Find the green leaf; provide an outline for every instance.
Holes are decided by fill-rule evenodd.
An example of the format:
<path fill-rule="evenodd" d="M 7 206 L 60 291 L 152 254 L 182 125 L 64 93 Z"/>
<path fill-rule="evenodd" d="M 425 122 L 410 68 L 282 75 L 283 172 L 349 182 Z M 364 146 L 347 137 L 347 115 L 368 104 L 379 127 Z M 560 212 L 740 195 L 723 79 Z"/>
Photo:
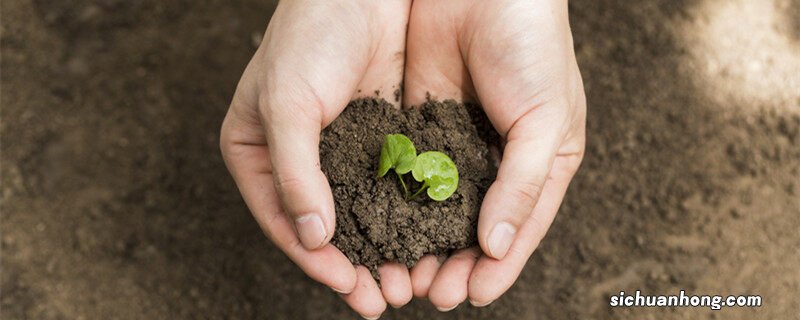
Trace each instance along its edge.
<path fill-rule="evenodd" d="M 427 193 L 430 198 L 437 201 L 443 201 L 450 197 L 455 191 L 458 185 L 458 171 L 453 161 L 446 154 L 435 151 L 428 151 L 417 156 L 412 172 L 413 177 L 416 181 L 421 182 L 428 186 Z"/>
<path fill-rule="evenodd" d="M 394 169 L 400 175 L 407 173 L 411 170 L 414 164 L 416 156 L 416 150 L 413 143 L 409 138 L 402 134 L 389 134 L 384 137 L 384 142 L 381 151 L 380 161 L 378 171 L 378 177 L 383 177 L 390 169 Z"/>

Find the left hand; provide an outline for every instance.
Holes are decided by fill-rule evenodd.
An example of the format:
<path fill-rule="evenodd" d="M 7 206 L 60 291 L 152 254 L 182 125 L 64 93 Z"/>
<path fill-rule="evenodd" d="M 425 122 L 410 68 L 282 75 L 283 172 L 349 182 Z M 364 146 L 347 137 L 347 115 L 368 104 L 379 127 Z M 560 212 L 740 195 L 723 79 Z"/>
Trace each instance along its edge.
<path fill-rule="evenodd" d="M 370 0 L 296 0 L 280 2 L 269 24 L 263 41 L 242 75 L 221 130 L 220 143 L 223 158 L 255 219 L 267 237 L 311 278 L 337 291 L 352 309 L 366 318 L 377 318 L 385 311 L 386 304 L 403 305 L 411 299 L 411 284 L 407 268 L 397 263 L 386 263 L 378 268 L 383 280 L 380 289 L 366 267 L 352 265 L 345 255 L 329 242 L 335 231 L 334 200 L 327 180 L 320 168 L 318 147 L 321 130 L 335 119 L 350 101 L 379 90 L 391 101 L 391 88 L 402 81 L 406 26 L 411 0 L 374 1 Z"/>
<path fill-rule="evenodd" d="M 441 264 L 432 256 L 425 256 L 410 272 L 414 296 L 427 297 L 439 310 L 448 311 L 466 299 L 476 306 L 488 305 L 510 288 L 553 221 L 569 184 L 583 157 L 585 141 L 586 105 L 582 82 L 575 57 L 568 17 L 566 0 L 518 1 L 451 1 L 417 0 L 412 5 L 407 38 L 404 104 L 417 105 L 423 102 L 428 91 L 441 100 L 480 101 L 494 127 L 504 139 L 503 154 L 496 179 L 487 192 L 480 211 L 478 234 L 480 248 L 461 249 Z"/>

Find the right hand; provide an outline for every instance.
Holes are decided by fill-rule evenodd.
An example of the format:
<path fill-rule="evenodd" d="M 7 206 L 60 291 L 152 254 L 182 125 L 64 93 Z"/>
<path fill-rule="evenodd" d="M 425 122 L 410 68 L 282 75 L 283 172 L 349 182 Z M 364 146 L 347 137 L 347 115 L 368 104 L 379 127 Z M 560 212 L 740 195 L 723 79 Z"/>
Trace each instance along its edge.
<path fill-rule="evenodd" d="M 512 286 L 551 225 L 573 176 L 582 160 L 585 142 L 586 102 L 581 78 L 574 52 L 568 16 L 568 6 L 566 0 L 458 1 L 416 0 L 411 11 L 407 42 L 407 61 L 404 104 L 413 105 L 421 103 L 430 92 L 440 99 L 480 102 L 491 123 L 503 139 L 503 150 L 496 178 L 483 199 L 478 220 L 477 232 L 480 248 L 468 248 L 455 252 L 440 264 L 434 256 L 424 256 L 412 270 L 412 286 L 416 296 L 427 297 L 439 310 L 451 310 L 467 298 L 475 306 L 485 306 L 498 298 Z"/>
<path fill-rule="evenodd" d="M 221 148 L 224 159 L 246 203 L 265 234 L 293 261 L 312 278 L 341 293 L 342 297 L 356 312 L 368 318 L 378 318 L 386 308 L 386 301 L 395 306 L 405 305 L 412 298 L 410 277 L 406 266 L 389 262 L 379 268 L 383 283 L 380 289 L 366 267 L 352 265 L 342 252 L 329 243 L 335 229 L 335 214 L 332 193 L 320 166 L 318 149 L 321 129 L 331 123 L 352 99 L 373 94 L 377 89 L 387 101 L 393 101 L 393 89 L 402 83 L 403 75 L 406 27 L 411 0 L 371 1 L 328 0 L 324 1 L 281 1 L 270 22 L 261 45 L 244 71 L 221 129 Z"/>

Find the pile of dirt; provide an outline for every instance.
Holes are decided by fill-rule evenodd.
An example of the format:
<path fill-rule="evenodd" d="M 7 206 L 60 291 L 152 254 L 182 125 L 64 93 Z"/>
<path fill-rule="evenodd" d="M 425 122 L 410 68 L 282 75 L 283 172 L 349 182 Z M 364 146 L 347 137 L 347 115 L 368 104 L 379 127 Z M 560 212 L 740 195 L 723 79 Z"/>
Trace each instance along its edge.
<path fill-rule="evenodd" d="M 320 149 L 322 171 L 327 175 L 336 202 L 337 224 L 333 242 L 353 263 L 365 265 L 372 270 L 385 261 L 397 261 L 411 267 L 425 254 L 443 255 L 455 250 L 475 245 L 478 215 L 482 199 L 496 172 L 488 147 L 489 135 L 478 128 L 488 128 L 485 116 L 480 116 L 479 106 L 457 103 L 451 100 L 443 102 L 429 101 L 418 108 L 399 111 L 383 99 L 360 99 L 350 103 L 345 110 L 322 134 Z M 402 132 L 411 139 L 420 153 L 434 150 L 443 152 L 453 159 L 459 172 L 459 185 L 455 193 L 447 200 L 438 202 L 423 196 L 411 201 L 405 200 L 400 182 L 395 174 L 376 177 L 377 167 L 384 135 Z M 406 175 L 409 190 L 417 190 L 421 185 Z"/>

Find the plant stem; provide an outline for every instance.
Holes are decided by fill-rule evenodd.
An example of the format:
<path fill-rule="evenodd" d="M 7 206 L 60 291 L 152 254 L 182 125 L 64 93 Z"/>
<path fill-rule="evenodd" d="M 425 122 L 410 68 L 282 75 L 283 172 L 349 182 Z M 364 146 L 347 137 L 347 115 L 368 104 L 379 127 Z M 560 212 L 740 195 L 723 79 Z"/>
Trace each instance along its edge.
<path fill-rule="evenodd" d="M 413 200 L 424 190 L 428 188 L 428 184 L 429 183 L 425 182 L 422 187 L 409 198 L 407 198 L 408 201 Z"/>
<path fill-rule="evenodd" d="M 395 171 L 395 174 L 396 172 L 398 178 L 400 181 L 404 191 L 404 197 L 406 197 L 407 198 L 409 193 L 403 179 L 402 175 L 401 175 Z"/>

